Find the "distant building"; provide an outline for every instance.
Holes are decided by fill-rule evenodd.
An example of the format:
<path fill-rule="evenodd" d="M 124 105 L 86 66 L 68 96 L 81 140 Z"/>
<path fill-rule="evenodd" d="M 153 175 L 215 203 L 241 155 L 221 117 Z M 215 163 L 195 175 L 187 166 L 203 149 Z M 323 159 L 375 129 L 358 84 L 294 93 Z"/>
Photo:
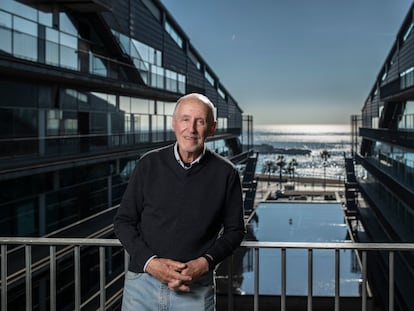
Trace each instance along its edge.
<path fill-rule="evenodd" d="M 354 140 L 353 150 L 355 156 L 358 187 L 365 203 L 358 206 L 358 217 L 365 229 L 365 234 L 359 238 L 371 242 L 414 242 L 414 9 L 412 5 L 403 22 L 392 47 L 362 108 L 362 117 L 353 116 Z M 412 289 L 414 285 L 414 258 L 412 253 L 396 253 L 395 262 L 395 268 L 396 310 L 414 310 L 414 298 Z M 384 300 L 387 295 L 383 295 L 388 289 L 388 258 L 379 254 L 375 257 L 369 258 L 368 269 L 370 275 L 372 288 L 376 291 L 377 296 Z M 386 301 L 382 302 L 387 305 Z"/>
<path fill-rule="evenodd" d="M 136 161 L 144 152 L 154 148 L 173 143 L 175 138 L 170 128 L 175 101 L 184 93 L 199 92 L 208 96 L 216 106 L 218 126 L 217 132 L 208 142 L 208 147 L 238 163 L 247 160 L 240 139 L 244 120 L 248 120 L 248 128 L 253 124 L 251 116 L 244 118 L 242 109 L 221 82 L 213 70 L 191 44 L 189 38 L 159 0 L 76 0 L 62 1 L 0 0 L 0 236 L 113 237 L 112 220 Z M 41 294 L 45 285 L 36 279 L 34 298 L 38 308 L 42 309 Z M 8 287 L 17 293 L 9 301 L 11 308 L 19 303 L 18 281 Z M 96 280 L 92 276 L 89 284 L 83 284 L 82 290 L 86 291 L 96 286 Z M 68 274 L 68 285 L 73 276 Z"/>

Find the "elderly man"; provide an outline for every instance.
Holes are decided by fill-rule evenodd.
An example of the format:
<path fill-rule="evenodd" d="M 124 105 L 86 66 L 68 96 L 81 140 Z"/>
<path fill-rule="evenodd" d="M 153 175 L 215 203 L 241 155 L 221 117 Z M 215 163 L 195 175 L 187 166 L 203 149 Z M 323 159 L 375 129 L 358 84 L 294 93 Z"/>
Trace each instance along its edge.
<path fill-rule="evenodd" d="M 241 183 L 237 170 L 229 161 L 206 148 L 205 139 L 214 133 L 216 126 L 213 104 L 206 96 L 194 93 L 184 96 L 177 101 L 172 120 L 172 127 L 176 137 L 176 143 L 172 145 L 149 152 L 140 158 L 131 177 L 114 221 L 115 233 L 130 256 L 129 270 L 125 277 L 124 295 L 122 307 L 124 311 L 134 310 L 215 310 L 214 267 L 238 247 L 245 233 L 243 215 Z"/>

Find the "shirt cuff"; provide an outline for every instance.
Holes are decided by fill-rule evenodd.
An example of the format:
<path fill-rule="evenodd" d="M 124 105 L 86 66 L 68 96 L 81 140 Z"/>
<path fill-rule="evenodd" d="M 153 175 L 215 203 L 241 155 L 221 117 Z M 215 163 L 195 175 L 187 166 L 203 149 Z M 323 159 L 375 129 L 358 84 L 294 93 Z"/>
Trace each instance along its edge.
<path fill-rule="evenodd" d="M 154 260 L 152 259 L 157 258 L 157 255 L 153 255 L 155 256 L 150 257 L 146 262 L 143 268 L 143 271 L 146 272 L 147 267 L 151 260 Z"/>

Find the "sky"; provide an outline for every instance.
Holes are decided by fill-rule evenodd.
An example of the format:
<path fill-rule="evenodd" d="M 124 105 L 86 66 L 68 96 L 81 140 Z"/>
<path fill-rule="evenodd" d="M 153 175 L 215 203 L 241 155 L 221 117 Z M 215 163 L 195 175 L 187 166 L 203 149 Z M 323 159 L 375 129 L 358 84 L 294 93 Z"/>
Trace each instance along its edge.
<path fill-rule="evenodd" d="M 246 115 L 252 115 L 254 124 L 350 124 L 350 115 L 361 114 L 361 109 L 394 42 L 398 31 L 411 5 L 412 0 L 161 0 L 164 5 L 188 36 L 193 47 L 197 50 L 241 108 Z"/>

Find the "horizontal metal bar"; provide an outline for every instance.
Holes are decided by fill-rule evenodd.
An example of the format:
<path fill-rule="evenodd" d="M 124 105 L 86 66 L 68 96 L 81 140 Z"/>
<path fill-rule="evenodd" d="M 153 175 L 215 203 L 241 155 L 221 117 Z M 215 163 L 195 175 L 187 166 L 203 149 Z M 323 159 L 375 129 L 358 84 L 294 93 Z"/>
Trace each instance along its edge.
<path fill-rule="evenodd" d="M 254 248 L 289 248 L 296 249 L 300 248 L 307 249 L 342 249 L 365 250 L 411 251 L 414 251 L 414 243 L 364 243 L 342 242 L 335 243 L 327 242 L 268 242 L 246 241 L 241 242 L 241 247 Z M 99 239 L 77 238 L 48 238 L 2 237 L 0 240 L 0 245 L 11 244 L 17 245 L 21 244 L 44 245 L 69 245 L 92 246 L 122 246 L 118 239 Z"/>
<path fill-rule="evenodd" d="M 265 242 L 243 241 L 240 246 L 251 248 L 294 248 L 317 249 L 343 249 L 366 250 L 384 250 L 403 251 L 414 250 L 414 243 L 365 243 L 343 242 L 338 243 L 314 242 Z"/>

